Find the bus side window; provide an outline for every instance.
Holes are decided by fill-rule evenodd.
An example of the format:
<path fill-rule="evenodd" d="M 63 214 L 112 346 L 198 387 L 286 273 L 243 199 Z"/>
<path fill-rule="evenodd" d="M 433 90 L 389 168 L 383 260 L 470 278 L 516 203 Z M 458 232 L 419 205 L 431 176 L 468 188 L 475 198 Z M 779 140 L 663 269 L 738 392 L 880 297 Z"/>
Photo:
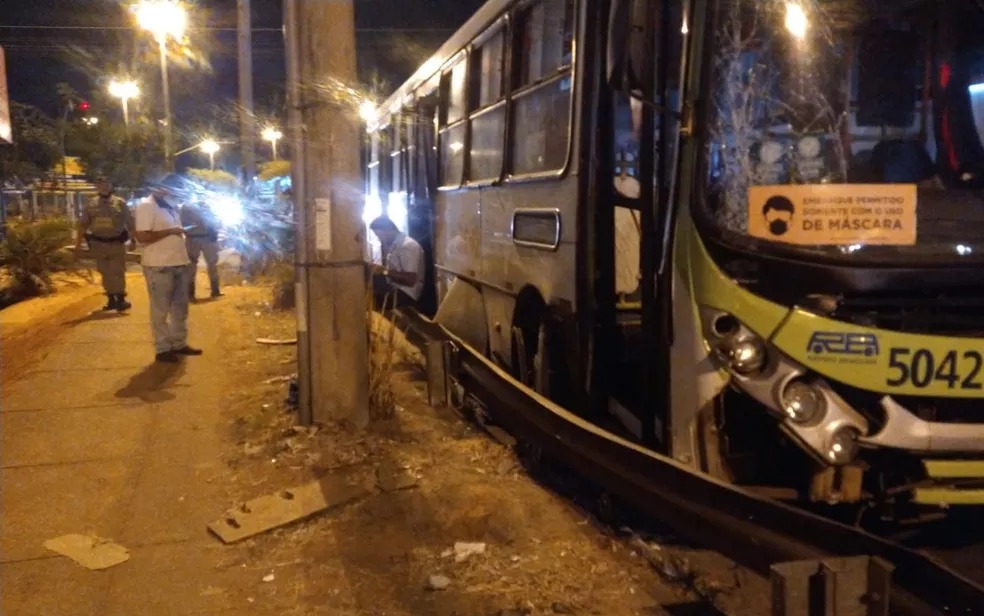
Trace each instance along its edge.
<path fill-rule="evenodd" d="M 467 92 L 466 83 L 467 63 L 463 57 L 441 78 L 441 101 L 442 105 L 440 139 L 441 168 L 440 186 L 451 187 L 459 187 L 463 180 L 464 164 L 464 151 L 467 123 Z"/>
<path fill-rule="evenodd" d="M 471 141 L 468 177 L 469 181 L 496 180 L 500 178 L 502 170 L 505 130 L 505 105 L 499 105 L 504 93 L 503 80 L 503 68 L 505 41 L 505 32 L 500 28 L 472 52 L 473 110 L 471 117 Z"/>
<path fill-rule="evenodd" d="M 518 175 L 531 174 L 561 170 L 566 163 L 570 136 L 572 83 L 571 75 L 574 23 L 574 0 L 542 0 L 522 10 L 519 15 L 519 27 L 514 58 L 518 66 L 515 76 L 512 122 L 512 173 Z"/>

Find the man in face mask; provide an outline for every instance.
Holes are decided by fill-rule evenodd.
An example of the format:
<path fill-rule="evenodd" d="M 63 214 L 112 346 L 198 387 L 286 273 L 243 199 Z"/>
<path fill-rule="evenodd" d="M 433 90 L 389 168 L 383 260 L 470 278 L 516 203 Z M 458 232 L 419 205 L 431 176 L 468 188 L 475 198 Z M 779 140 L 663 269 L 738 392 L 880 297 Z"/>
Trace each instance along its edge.
<path fill-rule="evenodd" d="M 769 230 L 772 235 L 781 236 L 788 232 L 795 212 L 795 208 L 792 202 L 787 198 L 780 196 L 774 196 L 767 200 L 763 208 L 763 215 L 767 222 Z"/>
<path fill-rule="evenodd" d="M 84 239 L 88 243 L 89 251 L 96 263 L 108 301 L 104 309 L 122 312 L 130 308 L 131 304 L 125 300 L 126 243 L 134 237 L 134 220 L 125 202 L 113 194 L 113 186 L 108 177 L 101 175 L 96 180 L 97 196 L 87 202 L 81 214 L 76 235 L 76 249 L 80 249 Z"/>

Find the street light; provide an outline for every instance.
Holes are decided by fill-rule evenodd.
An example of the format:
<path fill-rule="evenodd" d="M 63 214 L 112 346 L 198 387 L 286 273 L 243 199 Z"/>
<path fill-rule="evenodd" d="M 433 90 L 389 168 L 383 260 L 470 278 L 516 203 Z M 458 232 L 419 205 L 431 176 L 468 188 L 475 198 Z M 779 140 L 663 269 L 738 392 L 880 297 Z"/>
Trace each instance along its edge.
<path fill-rule="evenodd" d="M 109 84 L 109 91 L 111 95 L 121 100 L 125 126 L 129 125 L 128 106 L 129 99 L 138 97 L 140 92 L 138 84 L 131 80 L 114 80 Z"/>
<path fill-rule="evenodd" d="M 133 9 L 139 25 L 154 35 L 158 42 L 159 48 L 165 110 L 165 158 L 169 169 L 173 169 L 172 146 L 172 137 L 173 133 L 171 115 L 171 109 L 167 65 L 167 55 L 166 44 L 168 36 L 178 39 L 182 36 L 187 26 L 187 15 L 185 10 L 178 2 L 170 0 L 143 0 L 138 4 L 134 5 Z"/>
<path fill-rule="evenodd" d="M 212 139 L 206 139 L 200 144 L 199 148 L 205 153 L 209 155 L 210 165 L 210 169 L 214 171 L 214 159 L 215 155 L 220 149 L 219 143 Z"/>
<path fill-rule="evenodd" d="M 277 152 L 277 143 L 283 136 L 281 131 L 273 127 L 269 127 L 263 130 L 262 136 L 264 140 L 271 142 L 272 146 L 272 152 L 274 161 L 278 159 Z"/>

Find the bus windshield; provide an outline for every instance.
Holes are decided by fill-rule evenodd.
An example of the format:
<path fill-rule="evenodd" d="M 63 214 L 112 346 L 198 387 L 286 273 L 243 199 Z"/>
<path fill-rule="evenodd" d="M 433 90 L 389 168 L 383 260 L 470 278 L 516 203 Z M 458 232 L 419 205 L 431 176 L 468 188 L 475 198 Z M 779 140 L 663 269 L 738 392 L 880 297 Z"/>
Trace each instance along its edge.
<path fill-rule="evenodd" d="M 713 223 L 725 240 L 755 249 L 865 263 L 966 262 L 984 257 L 984 2 L 976 0 L 721 0 L 713 4 L 707 50 L 709 94 L 705 105 L 703 153 L 703 189 L 697 216 Z"/>

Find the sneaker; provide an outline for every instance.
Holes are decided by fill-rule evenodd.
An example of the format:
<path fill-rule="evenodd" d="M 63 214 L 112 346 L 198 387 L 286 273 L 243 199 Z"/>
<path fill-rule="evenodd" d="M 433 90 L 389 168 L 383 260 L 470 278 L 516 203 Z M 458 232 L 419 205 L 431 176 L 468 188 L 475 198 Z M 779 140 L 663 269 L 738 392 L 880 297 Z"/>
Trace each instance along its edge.
<path fill-rule="evenodd" d="M 175 363 L 180 361 L 180 358 L 172 350 L 167 352 L 157 353 L 156 356 L 155 361 L 165 363 Z"/>
<path fill-rule="evenodd" d="M 211 293 L 210 297 L 212 298 L 216 298 L 224 296 L 224 294 L 220 291 L 216 290 Z"/>
<path fill-rule="evenodd" d="M 115 310 L 119 312 L 123 312 L 131 308 L 132 304 L 124 299 L 121 295 L 117 303 L 116 302 Z"/>
<path fill-rule="evenodd" d="M 203 354 L 203 351 L 187 345 L 179 349 L 175 349 L 170 352 L 174 354 L 185 355 L 193 355 L 195 356 Z"/>

